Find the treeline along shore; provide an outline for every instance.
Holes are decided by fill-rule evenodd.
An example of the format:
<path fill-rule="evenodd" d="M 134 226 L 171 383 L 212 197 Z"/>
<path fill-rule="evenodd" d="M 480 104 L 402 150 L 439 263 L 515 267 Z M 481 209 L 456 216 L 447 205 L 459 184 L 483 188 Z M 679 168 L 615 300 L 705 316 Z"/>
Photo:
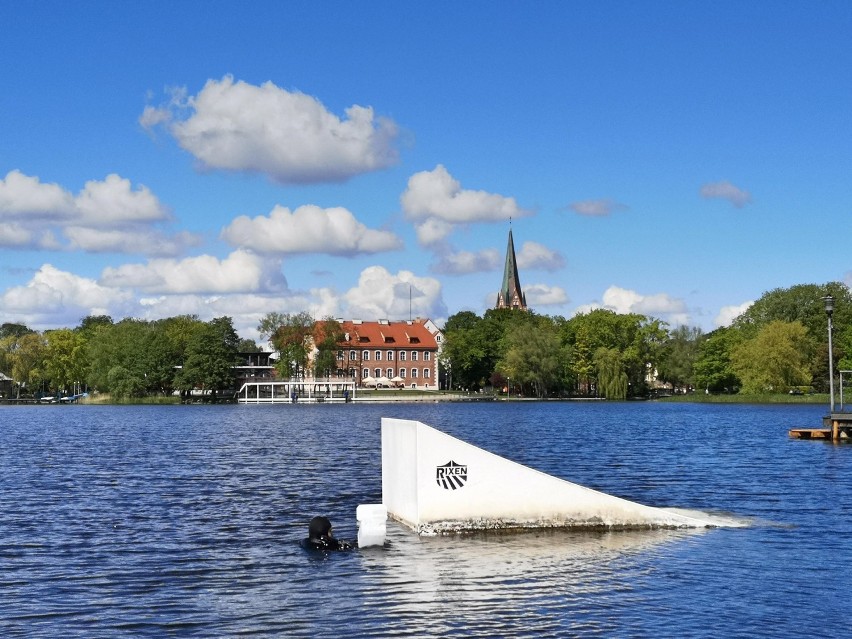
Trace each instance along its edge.
<path fill-rule="evenodd" d="M 852 370 L 852 294 L 844 283 L 804 284 L 766 292 L 730 325 L 706 333 L 692 326 L 672 326 L 655 317 L 597 309 L 567 318 L 511 309 L 491 309 L 480 315 L 464 310 L 449 317 L 445 323 L 439 365 L 441 393 L 433 399 L 488 395 L 505 398 L 603 398 L 613 400 L 664 396 L 776 398 L 804 401 L 829 391 L 829 342 L 826 296 L 833 300 L 833 371 Z M 239 337 L 229 316 L 204 322 L 192 315 L 155 320 L 87 316 L 76 327 L 37 331 L 13 322 L 0 325 L 0 399 L 20 402 L 102 395 L 113 401 L 177 401 L 201 394 L 208 402 L 231 399 L 242 357 L 261 350 L 253 340 Z M 343 340 L 340 324 L 332 318 L 316 319 L 306 312 L 293 314 L 270 312 L 259 321 L 258 332 L 272 346 L 275 375 L 281 379 L 335 376 Z"/>

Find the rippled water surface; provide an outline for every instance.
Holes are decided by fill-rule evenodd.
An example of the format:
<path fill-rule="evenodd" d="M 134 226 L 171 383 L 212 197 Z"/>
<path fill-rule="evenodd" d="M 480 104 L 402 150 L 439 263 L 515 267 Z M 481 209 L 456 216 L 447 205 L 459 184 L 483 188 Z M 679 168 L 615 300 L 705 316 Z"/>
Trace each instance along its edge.
<path fill-rule="evenodd" d="M 301 637 L 435 636 L 626 637 L 843 637 L 852 631 L 852 446 L 788 439 L 790 426 L 818 426 L 825 407 L 696 405 L 645 403 L 514 403 L 504 404 L 122 407 L 68 406 L 0 407 L 0 637 L 262 636 Z M 563 478 L 647 504 L 721 512 L 750 520 L 749 527 L 698 532 L 670 531 L 602 533 L 557 532 L 422 538 L 389 521 L 387 547 L 321 556 L 299 548 L 311 515 L 328 514 L 338 537 L 355 538 L 355 506 L 381 502 L 380 417 L 415 418 L 476 445 Z"/>

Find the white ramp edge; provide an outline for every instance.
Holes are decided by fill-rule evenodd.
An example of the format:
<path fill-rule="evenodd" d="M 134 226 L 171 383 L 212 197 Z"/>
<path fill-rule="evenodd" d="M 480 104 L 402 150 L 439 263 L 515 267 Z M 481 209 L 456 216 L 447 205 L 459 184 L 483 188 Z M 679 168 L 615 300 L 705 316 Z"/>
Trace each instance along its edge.
<path fill-rule="evenodd" d="M 382 460 L 382 500 L 390 517 L 422 534 L 435 534 L 483 530 L 522 528 L 584 528 L 607 529 L 697 528 L 741 525 L 730 519 L 722 519 L 697 511 L 680 511 L 643 505 L 566 481 L 504 458 L 439 431 L 418 421 L 382 417 L 381 432 Z"/>

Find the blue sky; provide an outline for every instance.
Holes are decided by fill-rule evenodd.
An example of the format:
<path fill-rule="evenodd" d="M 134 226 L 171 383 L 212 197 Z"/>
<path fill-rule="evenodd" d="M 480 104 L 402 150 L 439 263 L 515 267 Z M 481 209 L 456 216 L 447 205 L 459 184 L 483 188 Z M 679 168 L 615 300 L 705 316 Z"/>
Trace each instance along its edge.
<path fill-rule="evenodd" d="M 387 2 L 214 2 L 62 2 L 2 3 L 0 18 L 0 319 L 42 329 L 76 325 L 88 313 L 153 319 L 191 312 L 205 319 L 229 314 L 243 337 L 254 337 L 258 318 L 271 311 L 366 319 L 427 316 L 439 321 L 462 309 L 480 313 L 493 305 L 500 282 L 510 217 L 527 301 L 538 313 L 568 316 L 600 306 L 709 330 L 727 323 L 765 291 L 802 283 L 852 282 L 848 243 L 852 205 L 852 5 L 848 2 Z"/>

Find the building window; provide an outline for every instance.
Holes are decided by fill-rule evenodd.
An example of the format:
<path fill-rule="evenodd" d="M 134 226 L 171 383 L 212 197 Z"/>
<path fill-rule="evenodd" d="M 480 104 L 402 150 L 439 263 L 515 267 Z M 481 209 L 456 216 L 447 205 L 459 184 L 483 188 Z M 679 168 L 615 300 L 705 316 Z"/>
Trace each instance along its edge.
<path fill-rule="evenodd" d="M 386 372 L 386 376 L 390 379 L 394 376 L 393 369 L 391 368 L 387 368 Z"/>
<path fill-rule="evenodd" d="M 423 371 L 423 377 L 425 378 L 429 378 L 430 376 L 430 369 L 428 368 L 424 368 Z"/>
<path fill-rule="evenodd" d="M 377 379 L 381 377 L 381 369 L 379 368 L 375 368 L 374 370 L 375 378 Z"/>
<path fill-rule="evenodd" d="M 406 361 L 406 351 L 401 351 L 399 354 L 399 360 L 402 361 Z"/>
<path fill-rule="evenodd" d="M 366 368 L 362 370 L 362 378 L 367 378 L 369 375 L 369 369 Z"/>
<path fill-rule="evenodd" d="M 344 360 L 344 351 L 342 350 L 338 350 L 337 353 L 337 360 L 340 361 Z"/>
<path fill-rule="evenodd" d="M 351 378 L 355 378 L 356 375 L 355 370 L 354 368 L 350 368 L 349 371 L 349 377 Z"/>
<path fill-rule="evenodd" d="M 388 352 L 387 350 L 387 361 L 393 361 L 394 359 L 394 352 L 389 350 Z"/>
<path fill-rule="evenodd" d="M 439 343 L 441 342 L 442 338 L 442 337 L 440 334 L 436 336 L 436 342 Z"/>
<path fill-rule="evenodd" d="M 375 361 L 381 361 L 382 357 L 381 351 L 377 351 L 379 350 L 375 351 Z"/>
<path fill-rule="evenodd" d="M 417 378 L 418 376 L 418 371 L 416 368 L 412 368 L 411 371 L 411 377 L 413 378 Z"/>
<path fill-rule="evenodd" d="M 426 361 L 430 361 L 431 355 L 431 353 L 429 352 L 424 352 L 423 356 L 423 360 Z"/>
<path fill-rule="evenodd" d="M 352 362 L 353 361 L 356 359 L 356 351 L 352 350 L 351 350 L 349 354 L 349 358 Z"/>
<path fill-rule="evenodd" d="M 399 371 L 399 375 L 401 378 L 405 378 L 406 376 L 406 369 L 404 368 L 400 368 Z"/>
<path fill-rule="evenodd" d="M 362 352 L 363 361 L 369 361 L 370 357 L 370 352 L 365 350 L 365 351 Z"/>
<path fill-rule="evenodd" d="M 418 359 L 418 352 L 416 351 L 412 351 L 411 354 L 411 361 L 417 361 Z"/>

